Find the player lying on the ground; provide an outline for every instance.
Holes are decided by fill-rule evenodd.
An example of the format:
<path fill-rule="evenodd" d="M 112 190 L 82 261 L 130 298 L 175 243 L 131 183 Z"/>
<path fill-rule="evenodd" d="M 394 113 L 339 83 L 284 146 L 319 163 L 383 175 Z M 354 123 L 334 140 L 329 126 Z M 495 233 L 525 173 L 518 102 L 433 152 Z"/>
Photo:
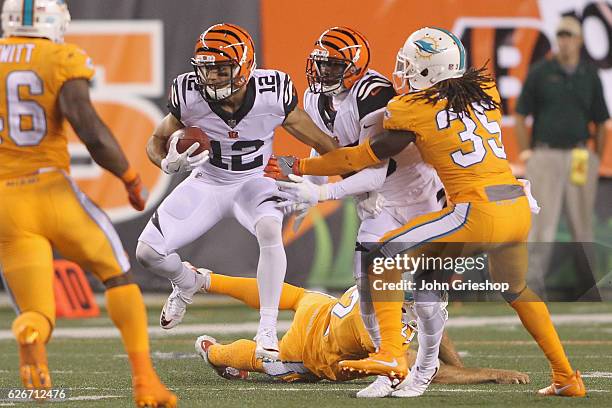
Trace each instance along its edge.
<path fill-rule="evenodd" d="M 282 290 L 279 309 L 295 311 L 294 319 L 289 329 L 280 342 L 280 361 L 265 362 L 255 356 L 256 343 L 251 340 L 241 339 L 227 345 L 218 344 L 210 336 L 200 336 L 196 342 L 196 350 L 223 378 L 246 378 L 248 371 L 265 373 L 289 382 L 298 381 L 316 381 L 324 379 L 332 381 L 345 381 L 365 376 L 356 372 L 350 373 L 340 368 L 338 362 L 347 359 L 359 359 L 374 351 L 374 346 L 360 316 L 359 292 L 353 287 L 346 291 L 340 299 L 318 292 L 313 292 L 285 283 Z M 440 355 L 443 364 L 435 381 L 440 383 L 469 384 L 489 382 L 502 383 L 529 383 L 528 375 L 516 371 L 475 368 L 465 368 L 450 339 L 445 336 Z M 231 296 L 254 308 L 260 307 L 256 279 L 231 277 L 212 273 L 204 268 L 198 271 L 207 277 L 206 292 Z M 382 377 L 358 394 L 359 397 L 382 397 L 390 394 L 393 389 L 388 378 Z M 404 344 L 409 365 L 415 361 L 416 353 L 407 350 L 412 336 L 412 328 L 404 321 Z M 403 320 L 408 320 L 410 316 L 408 312 Z"/>

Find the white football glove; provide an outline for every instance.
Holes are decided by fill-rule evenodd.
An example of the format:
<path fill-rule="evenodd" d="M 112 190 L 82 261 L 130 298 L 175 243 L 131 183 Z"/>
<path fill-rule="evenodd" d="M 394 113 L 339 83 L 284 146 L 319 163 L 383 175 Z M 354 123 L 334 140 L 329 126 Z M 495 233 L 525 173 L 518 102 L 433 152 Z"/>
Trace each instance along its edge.
<path fill-rule="evenodd" d="M 376 192 L 371 192 L 369 193 L 361 194 L 356 197 L 357 203 L 357 212 L 358 216 L 362 221 L 366 219 L 375 218 L 381 213 L 385 203 L 384 196 Z"/>
<path fill-rule="evenodd" d="M 279 203 L 279 208 L 283 203 L 289 206 L 293 203 L 298 204 L 302 203 L 311 206 L 315 205 L 320 201 L 325 201 L 329 199 L 327 185 L 325 184 L 319 186 L 302 177 L 293 174 L 289 174 L 288 177 L 292 182 L 282 181 L 275 181 L 281 193 L 281 198 L 284 198 L 286 201 Z"/>
<path fill-rule="evenodd" d="M 522 182 L 525 193 L 527 197 L 531 212 L 534 214 L 539 214 L 541 208 L 538 203 L 534 196 L 532 194 L 531 189 L 531 185 L 530 181 L 526 179 L 519 178 L 517 179 L 521 184 Z"/>
<path fill-rule="evenodd" d="M 296 233 L 307 214 L 311 206 L 307 204 L 303 203 L 297 203 L 293 202 L 282 204 L 283 202 L 276 205 L 283 213 L 286 216 L 295 213 L 295 217 L 292 228 Z"/>
<path fill-rule="evenodd" d="M 283 215 L 287 216 L 294 213 L 299 213 L 306 212 L 311 207 L 307 204 L 303 203 L 298 203 L 291 201 L 282 201 L 278 203 L 275 206 L 283 212 Z"/>
<path fill-rule="evenodd" d="M 170 145 L 168 151 L 168 153 L 161 163 L 161 168 L 165 173 L 170 174 L 185 172 L 189 172 L 209 160 L 209 151 L 206 150 L 194 156 L 189 155 L 199 148 L 200 144 L 197 142 L 192 145 L 183 153 L 178 153 L 176 146 L 179 139 L 176 137 L 171 139 Z"/>

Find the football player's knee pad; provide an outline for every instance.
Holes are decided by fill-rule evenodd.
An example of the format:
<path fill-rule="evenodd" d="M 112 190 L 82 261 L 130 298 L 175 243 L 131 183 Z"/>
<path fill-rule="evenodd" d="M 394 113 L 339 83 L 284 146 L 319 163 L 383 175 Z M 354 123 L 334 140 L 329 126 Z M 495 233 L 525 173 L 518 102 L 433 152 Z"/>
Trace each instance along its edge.
<path fill-rule="evenodd" d="M 120 275 L 115 276 L 105 280 L 103 283 L 105 286 L 106 290 L 121 286 L 127 285 L 135 283 L 133 276 L 131 272 L 127 272 Z"/>
<path fill-rule="evenodd" d="M 447 304 L 445 293 L 441 293 L 437 291 L 417 291 L 414 295 L 414 299 L 413 310 L 418 317 L 423 320 L 429 320 L 439 315 L 445 321 L 448 317 L 448 313 L 446 308 Z"/>
<path fill-rule="evenodd" d="M 260 247 L 264 247 L 275 246 L 281 244 L 282 246 L 282 226 L 280 220 L 274 217 L 264 217 L 259 220 L 255 226 L 255 231 L 258 242 Z"/>
<path fill-rule="evenodd" d="M 432 318 L 438 314 L 441 310 L 440 304 L 437 302 L 415 302 L 414 307 L 415 312 L 419 318 L 423 319 L 428 320 Z"/>
<path fill-rule="evenodd" d="M 164 261 L 165 257 L 161 254 L 160 254 L 147 244 L 139 240 L 138 242 L 135 254 L 137 260 L 143 267 L 148 268 L 154 267 L 158 265 Z"/>
<path fill-rule="evenodd" d="M 505 301 L 510 304 L 517 300 L 523 292 L 527 287 L 526 286 L 518 292 L 502 291 L 501 290 L 501 294 Z"/>

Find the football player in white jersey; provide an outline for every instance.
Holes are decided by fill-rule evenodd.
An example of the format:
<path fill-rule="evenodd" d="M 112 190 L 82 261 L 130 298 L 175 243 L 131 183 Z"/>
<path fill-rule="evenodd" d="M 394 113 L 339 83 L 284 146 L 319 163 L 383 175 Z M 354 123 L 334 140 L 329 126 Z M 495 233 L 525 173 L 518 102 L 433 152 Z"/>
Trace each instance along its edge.
<path fill-rule="evenodd" d="M 357 237 L 354 271 L 354 277 L 359 285 L 361 278 L 361 253 L 368 250 L 369 244 L 377 242 L 386 232 L 400 227 L 418 215 L 442 209 L 445 202 L 445 195 L 442 184 L 433 168 L 423 162 L 416 146 L 412 145 L 382 165 L 367 168 L 338 182 L 326 183 L 325 177 L 308 176 L 294 179 L 297 183 L 278 181 L 284 197 L 290 199 L 277 204 L 294 209 L 301 204 L 314 205 L 320 201 L 343 198 L 350 195 L 358 197 L 358 212 L 361 222 Z M 332 27 L 321 34 L 308 58 L 306 71 L 309 87 L 304 96 L 304 108 L 320 129 L 337 139 L 341 146 L 354 146 L 383 130 L 383 114 L 388 101 L 396 95 L 392 83 L 378 72 L 368 68 L 370 57 L 369 45 L 365 37 L 356 31 L 346 27 Z M 379 345 L 380 333 L 371 302 L 361 300 L 360 305 L 362 319 L 374 343 Z M 379 377 L 371 386 L 359 392 L 358 397 L 385 396 L 392 392 L 391 381 L 386 377 Z"/>
<path fill-rule="evenodd" d="M 276 329 L 279 299 L 286 270 L 286 257 L 282 241 L 282 212 L 275 207 L 279 192 L 273 180 L 263 177 L 263 170 L 271 155 L 274 130 L 281 125 L 298 139 L 323 153 L 338 146 L 331 137 L 319 130 L 306 113 L 297 107 L 297 94 L 289 76 L 281 71 L 256 69 L 253 40 L 244 29 L 232 24 L 216 24 L 204 31 L 197 42 L 192 60 L 193 72 L 179 75 L 173 82 L 168 105 L 170 112 L 157 127 L 147 146 L 147 152 L 153 163 L 169 174 L 187 171 L 192 173 L 160 205 L 139 238 L 136 255 L 140 263 L 150 271 L 170 279 L 173 289 L 161 312 L 160 327 L 169 329 L 179 324 L 192 297 L 207 281 L 208 277 L 181 260 L 176 250 L 195 240 L 224 218 L 234 217 L 257 238 L 260 249 L 257 277 L 260 300 L 260 323 L 256 338 L 258 357 L 272 360 L 278 357 L 278 343 Z M 198 146 L 193 145 L 183 153 L 177 153 L 175 138 L 166 151 L 167 139 L 177 130 L 188 126 L 200 127 L 210 138 L 211 151 L 189 156 Z"/>

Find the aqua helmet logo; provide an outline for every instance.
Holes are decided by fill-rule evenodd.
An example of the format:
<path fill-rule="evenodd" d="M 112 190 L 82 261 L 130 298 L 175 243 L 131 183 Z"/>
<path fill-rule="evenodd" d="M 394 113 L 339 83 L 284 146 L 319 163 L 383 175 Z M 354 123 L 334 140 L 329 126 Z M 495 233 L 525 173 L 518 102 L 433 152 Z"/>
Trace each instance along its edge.
<path fill-rule="evenodd" d="M 439 53 L 447 49 L 439 49 L 437 43 L 434 38 L 429 37 L 425 37 L 414 42 L 415 46 L 417 47 L 417 51 L 418 55 L 425 58 L 429 58 L 434 55 Z"/>

